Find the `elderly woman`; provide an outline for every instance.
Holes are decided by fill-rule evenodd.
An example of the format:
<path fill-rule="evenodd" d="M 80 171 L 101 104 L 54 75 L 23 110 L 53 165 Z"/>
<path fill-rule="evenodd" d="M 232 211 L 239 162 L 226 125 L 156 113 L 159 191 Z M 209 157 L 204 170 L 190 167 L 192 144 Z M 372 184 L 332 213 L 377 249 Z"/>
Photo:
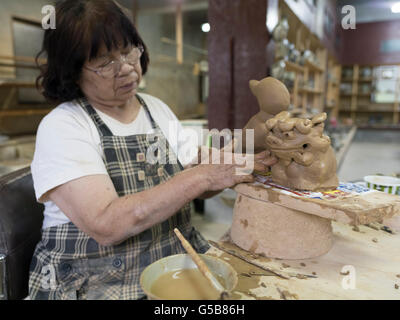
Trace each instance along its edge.
<path fill-rule="evenodd" d="M 191 226 L 189 202 L 209 192 L 215 192 L 242 182 L 254 181 L 252 175 L 235 175 L 238 164 L 200 164 L 184 169 L 177 155 L 182 144 L 173 140 L 168 126 L 174 125 L 182 131 L 178 120 L 165 103 L 150 95 L 137 93 L 137 88 L 148 67 L 149 59 L 146 47 L 129 18 L 117 4 L 109 0 L 66 0 L 58 3 L 56 9 L 56 29 L 46 29 L 42 51 L 47 57 L 47 64 L 41 67 L 42 73 L 39 79 L 45 97 L 60 104 L 43 119 L 38 129 L 35 153 L 31 167 L 37 200 L 45 205 L 41 242 L 37 244 L 31 264 L 29 288 L 30 299 L 139 299 L 145 296 L 139 285 L 139 276 L 145 267 L 164 256 L 185 252 L 172 230 L 177 227 L 199 253 L 204 253 L 209 247 L 206 240 Z M 263 152 L 255 156 L 257 169 L 264 170 L 276 161 Z M 166 161 L 148 161 L 149 150 L 157 142 L 156 158 L 162 158 Z"/>

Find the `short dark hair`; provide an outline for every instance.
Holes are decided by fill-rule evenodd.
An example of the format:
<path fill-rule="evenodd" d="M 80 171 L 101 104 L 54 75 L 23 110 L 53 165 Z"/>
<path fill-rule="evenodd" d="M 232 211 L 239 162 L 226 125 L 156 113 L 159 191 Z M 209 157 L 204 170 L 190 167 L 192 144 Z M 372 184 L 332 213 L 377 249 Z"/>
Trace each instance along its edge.
<path fill-rule="evenodd" d="M 83 96 L 81 89 L 77 83 L 81 75 L 83 65 L 86 60 L 90 60 L 96 57 L 102 44 L 104 44 L 109 52 L 118 48 L 118 44 L 123 43 L 124 47 L 130 45 L 141 46 L 145 49 L 140 60 L 143 75 L 146 73 L 149 62 L 149 57 L 147 49 L 131 20 L 121 7 L 111 0 L 64 0 L 56 3 L 56 28 L 45 30 L 42 49 L 37 56 L 37 63 L 41 71 L 40 75 L 37 79 L 37 88 L 41 87 L 41 92 L 48 101 L 59 103 L 70 101 Z M 44 54 L 48 61 L 40 66 L 38 58 Z"/>

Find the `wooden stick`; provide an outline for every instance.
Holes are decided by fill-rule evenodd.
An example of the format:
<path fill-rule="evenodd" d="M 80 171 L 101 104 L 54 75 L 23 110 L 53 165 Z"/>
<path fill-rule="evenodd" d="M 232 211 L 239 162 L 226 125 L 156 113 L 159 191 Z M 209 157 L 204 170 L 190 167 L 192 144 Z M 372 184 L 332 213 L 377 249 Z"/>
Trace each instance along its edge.
<path fill-rule="evenodd" d="M 191 257 L 197 266 L 200 271 L 207 279 L 216 290 L 220 293 L 220 297 L 221 299 L 225 299 L 228 295 L 228 294 L 224 288 L 213 275 L 207 266 L 201 258 L 196 252 L 190 244 L 184 237 L 176 227 L 174 231 L 177 236 L 181 242 L 183 244 L 182 245 Z"/>
<path fill-rule="evenodd" d="M 183 24 L 182 11 L 181 4 L 179 3 L 177 4 L 176 13 L 176 43 L 177 41 L 176 53 L 177 63 L 182 65 L 183 61 Z"/>
<path fill-rule="evenodd" d="M 36 63 L 35 57 L 17 56 L 8 56 L 0 55 L 0 59 L 3 60 L 8 60 L 24 62 L 31 62 Z M 48 60 L 44 58 L 40 58 L 39 57 L 38 62 L 42 63 L 46 63 L 47 61 Z"/>

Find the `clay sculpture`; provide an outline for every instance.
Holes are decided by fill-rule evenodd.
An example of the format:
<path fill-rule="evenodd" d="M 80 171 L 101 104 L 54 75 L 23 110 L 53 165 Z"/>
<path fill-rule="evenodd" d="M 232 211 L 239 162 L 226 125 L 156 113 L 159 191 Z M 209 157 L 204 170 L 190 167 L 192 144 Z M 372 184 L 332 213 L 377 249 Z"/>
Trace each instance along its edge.
<path fill-rule="evenodd" d="M 273 118 L 266 121 L 267 132 L 266 139 L 266 145 L 268 150 L 279 159 L 278 163 L 272 167 L 272 178 L 274 182 L 292 189 L 308 190 L 312 191 L 323 190 L 336 189 L 339 183 L 336 173 L 336 158 L 332 148 L 330 138 L 323 134 L 324 126 L 324 122 L 327 117 L 326 113 L 322 113 L 315 116 L 311 119 L 296 118 L 292 117 L 288 111 L 282 111 Z"/>
<path fill-rule="evenodd" d="M 250 89 L 256 97 L 260 107 L 260 112 L 253 117 L 245 127 L 255 129 L 255 151 L 269 149 L 278 159 L 278 163 L 272 166 L 272 178 L 275 183 L 293 189 L 312 190 L 335 189 L 338 185 L 338 180 L 336 174 L 336 159 L 329 138 L 323 134 L 326 114 L 322 113 L 310 119 L 294 118 L 288 111 L 290 95 L 284 84 L 276 79 L 270 77 L 259 81 L 250 81 Z M 285 259 L 305 259 L 322 255 L 329 251 L 333 243 L 331 220 L 317 216 L 283 206 L 278 197 L 269 196 L 270 190 L 253 185 L 241 184 L 235 187 L 239 194 L 235 203 L 233 220 L 230 235 L 233 243 L 245 250 L 270 257 Z"/>
<path fill-rule="evenodd" d="M 244 128 L 243 142 L 243 146 L 245 146 L 246 136 L 246 129 L 254 129 L 254 149 L 255 153 L 263 151 L 267 148 L 265 137 L 267 133 L 265 125 L 266 121 L 272 118 L 280 112 L 288 109 L 290 102 L 290 95 L 285 85 L 280 81 L 272 77 L 267 77 L 260 81 L 252 80 L 249 83 L 250 89 L 257 99 L 260 109 L 261 110 L 250 119 Z"/>

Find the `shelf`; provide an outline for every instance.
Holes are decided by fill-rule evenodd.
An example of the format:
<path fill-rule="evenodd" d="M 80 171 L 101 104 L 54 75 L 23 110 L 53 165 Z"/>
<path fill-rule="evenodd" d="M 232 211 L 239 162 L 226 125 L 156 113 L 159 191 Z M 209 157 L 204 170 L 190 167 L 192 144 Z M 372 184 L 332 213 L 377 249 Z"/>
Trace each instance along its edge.
<path fill-rule="evenodd" d="M 360 129 L 371 129 L 390 130 L 400 130 L 400 125 L 398 124 L 380 123 L 382 124 L 366 124 L 358 125 L 356 126 Z"/>
<path fill-rule="evenodd" d="M 0 118 L 4 117 L 20 116 L 40 115 L 44 115 L 49 113 L 49 112 L 53 110 L 53 108 L 43 108 L 41 109 L 29 109 L 23 110 L 25 109 L 19 110 L 0 110 Z"/>
<path fill-rule="evenodd" d="M 334 86 L 339 86 L 339 82 L 338 81 L 334 81 L 328 80 L 328 86 L 330 84 Z"/>
<path fill-rule="evenodd" d="M 323 92 L 322 90 L 318 90 L 318 89 L 303 87 L 305 88 L 301 88 L 300 87 L 299 92 L 303 93 L 318 94 L 322 94 Z"/>
<path fill-rule="evenodd" d="M 323 73 L 324 71 L 324 69 L 318 65 L 307 60 L 306 59 L 305 66 L 309 68 L 310 71 L 319 72 Z"/>
<path fill-rule="evenodd" d="M 373 80 L 373 78 L 371 77 L 367 78 L 360 78 L 359 77 L 358 82 L 372 82 Z"/>
<path fill-rule="evenodd" d="M 343 78 L 342 77 L 341 82 L 352 82 L 355 80 L 352 78 Z"/>
<path fill-rule="evenodd" d="M 372 101 L 372 97 L 377 93 L 371 86 L 376 77 L 372 75 L 367 77 L 363 76 L 359 65 L 352 65 L 353 71 L 353 76 L 347 76 L 342 72 L 342 83 L 353 84 L 351 92 L 340 92 L 340 96 L 343 101 L 341 106 L 339 112 L 344 114 L 347 118 L 351 113 L 351 117 L 354 122 L 358 118 L 363 121 L 367 117 L 372 117 L 378 115 L 385 118 L 392 118 L 392 123 L 395 124 L 399 123 L 400 113 L 397 103 L 378 104 Z M 363 90 L 367 89 L 367 91 Z"/>
<path fill-rule="evenodd" d="M 303 110 L 299 108 L 295 109 L 293 109 L 288 112 L 292 113 L 293 115 L 298 114 L 302 114 L 303 112 Z"/>
<path fill-rule="evenodd" d="M 289 29 L 286 38 L 299 52 L 309 51 L 313 53 L 309 55 L 303 55 L 304 61 L 289 59 L 292 61 L 285 61 L 286 65 L 284 71 L 292 73 L 293 79 L 293 88 L 289 90 L 293 109 L 289 111 L 300 117 L 305 117 L 309 114 L 309 110 L 323 111 L 325 103 L 325 93 L 331 92 L 329 97 L 337 96 L 337 89 L 340 84 L 340 65 L 333 59 L 333 68 L 327 67 L 329 53 L 323 42 L 314 33 L 309 30 L 308 26 L 304 25 L 291 10 L 287 6 L 286 1 L 277 1 L 278 5 L 278 13 L 279 19 L 287 18 L 289 23 Z M 326 72 L 329 70 L 333 78 L 331 79 L 334 84 L 330 83 Z M 281 11 L 284 10 L 285 14 Z"/>
<path fill-rule="evenodd" d="M 286 66 L 286 70 L 289 71 L 293 71 L 297 72 L 302 73 L 305 71 L 305 68 L 302 66 L 298 64 L 294 63 L 290 61 L 285 61 Z"/>
<path fill-rule="evenodd" d="M 332 103 L 325 103 L 325 107 L 328 109 L 334 108 L 336 106 L 336 102 Z"/>
<path fill-rule="evenodd" d="M 342 147 L 336 153 L 337 167 L 340 168 L 340 166 L 349 147 L 355 135 L 357 128 L 356 126 L 352 126 L 352 127 L 346 136 L 347 137 L 343 140 Z"/>
<path fill-rule="evenodd" d="M 0 80 L 0 87 L 4 87 L 8 88 L 12 87 L 21 88 L 36 88 L 36 82 L 34 81 L 28 81 L 10 80 Z"/>
<path fill-rule="evenodd" d="M 375 110 L 361 109 L 361 110 L 357 108 L 356 110 L 352 110 L 348 108 L 344 108 L 346 109 L 340 109 L 340 112 L 351 112 L 368 113 L 392 113 L 395 111 L 391 110 Z"/>

